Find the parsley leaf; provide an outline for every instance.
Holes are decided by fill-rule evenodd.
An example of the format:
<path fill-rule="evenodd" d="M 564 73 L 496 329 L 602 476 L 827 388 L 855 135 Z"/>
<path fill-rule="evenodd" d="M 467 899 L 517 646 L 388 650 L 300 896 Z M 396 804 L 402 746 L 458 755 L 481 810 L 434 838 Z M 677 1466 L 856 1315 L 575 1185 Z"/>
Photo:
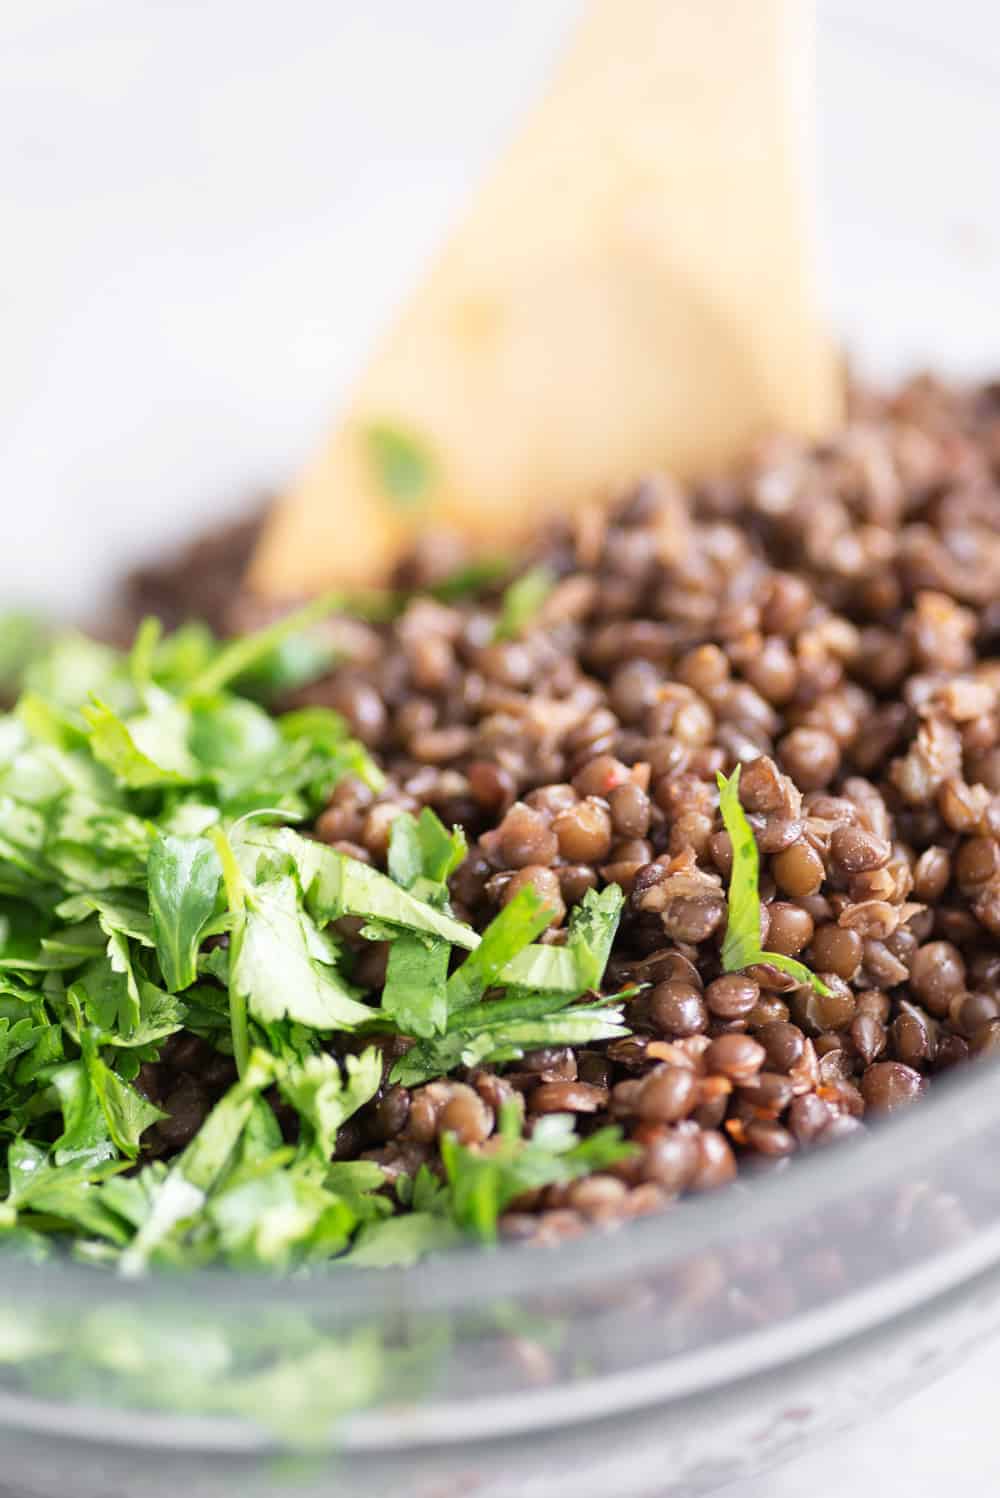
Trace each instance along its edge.
<path fill-rule="evenodd" d="M 96 759 L 110 770 L 122 784 L 134 790 L 189 782 L 197 778 L 196 766 L 187 749 L 188 713 L 180 706 L 167 699 L 157 709 L 126 721 L 105 702 L 96 697 L 94 704 L 83 707 L 82 713 L 90 729 L 90 746 Z"/>
<path fill-rule="evenodd" d="M 25 685 L 28 690 L 57 707 L 75 711 L 95 693 L 117 709 L 124 709 L 135 702 L 126 659 L 111 647 L 76 632 L 68 632 L 55 637 L 48 651 L 28 666 L 25 672 Z"/>
<path fill-rule="evenodd" d="M 405 931 L 391 941 L 381 1008 L 405 1034 L 426 1038 L 444 1031 L 448 1012 L 447 979 L 450 956 L 450 943 Z M 467 842 L 460 827 L 449 832 L 431 808 L 422 809 L 419 819 L 406 812 L 395 818 L 391 830 L 388 860 L 389 874 L 396 883 L 423 896 L 437 909 L 447 906 L 447 880 L 467 854 Z"/>
<path fill-rule="evenodd" d="M 580 1142 L 575 1135 L 572 1115 L 550 1114 L 537 1121 L 530 1140 L 521 1136 L 521 1113 L 516 1104 L 506 1103 L 501 1110 L 497 1142 L 488 1154 L 460 1144 L 452 1133 L 442 1136 L 441 1150 L 449 1191 L 448 1208 L 459 1227 L 487 1242 L 496 1240 L 498 1219 L 507 1206 L 522 1192 L 553 1184 L 565 1183 L 630 1157 L 636 1147 L 623 1142 L 619 1127 L 605 1127 Z"/>
<path fill-rule="evenodd" d="M 251 1118 L 258 1094 L 275 1079 L 274 1061 L 262 1052 L 254 1051 L 249 1057 L 245 1073 L 216 1104 L 191 1142 L 163 1176 L 156 1174 L 147 1195 L 147 1211 L 136 1235 L 121 1261 L 122 1271 L 127 1274 L 137 1274 L 179 1224 L 197 1213 L 224 1173 Z"/>
<path fill-rule="evenodd" d="M 591 891 L 572 912 L 565 947 L 536 944 L 532 940 L 549 921 L 549 914 L 533 890 L 525 889 L 490 923 L 478 948 L 444 982 L 448 961 L 447 948 L 417 939 L 395 940 L 390 949 L 382 1007 L 402 1032 L 419 1040 L 394 1066 L 391 1080 L 413 1086 L 458 1067 L 516 1059 L 533 1047 L 591 1043 L 628 1034 L 619 1005 L 600 1002 L 567 1008 L 588 991 L 598 990 L 624 902 L 620 888 L 613 884 L 599 894 Z M 488 990 L 499 985 L 508 989 L 507 998 L 484 998 Z"/>
<path fill-rule="evenodd" d="M 167 988 L 174 993 L 190 987 L 196 981 L 198 949 L 206 927 L 214 915 L 222 874 L 221 862 L 213 844 L 206 838 L 185 838 L 161 833 L 150 847 L 147 869 L 149 906 L 158 956 Z"/>
<path fill-rule="evenodd" d="M 28 1211 L 51 1214 L 68 1222 L 78 1224 L 87 1232 L 105 1232 L 108 1227 L 108 1214 L 93 1186 L 127 1168 L 128 1162 L 103 1157 L 103 1150 L 88 1151 L 85 1145 L 63 1164 L 57 1163 L 54 1154 L 23 1138 L 13 1140 L 7 1153 L 8 1194 L 4 1204 L 6 1216 L 12 1224 L 21 1213 Z"/>
<path fill-rule="evenodd" d="M 382 1013 L 391 1018 L 403 1034 L 419 1037 L 429 1037 L 444 1031 L 448 1015 L 447 983 L 450 949 L 446 942 L 426 938 L 414 933 L 402 933 L 395 938 L 390 946 L 381 1005 Z"/>
<path fill-rule="evenodd" d="M 515 566 L 515 560 L 508 556 L 483 556 L 462 564 L 439 581 L 430 585 L 428 591 L 432 596 L 445 603 L 455 602 L 471 594 L 477 594 L 493 587 L 510 576 Z"/>
<path fill-rule="evenodd" d="M 480 999 L 487 989 L 496 984 L 507 964 L 551 923 L 552 913 L 531 886 L 524 886 L 488 925 L 477 947 L 449 979 L 447 993 L 449 1012 L 465 1008 Z"/>
<path fill-rule="evenodd" d="M 628 1035 L 620 1005 L 600 1000 L 589 1004 L 573 1004 L 568 995 L 554 998 L 552 994 L 545 993 L 506 999 L 492 999 L 449 1016 L 447 1032 L 442 1036 L 421 1040 L 395 1062 L 390 1079 L 407 1086 L 416 1086 L 461 1066 L 474 1067 L 488 1062 L 495 1064 L 519 1059 L 527 1050 L 548 1046 L 587 1045 Z"/>
<path fill-rule="evenodd" d="M 737 765 L 728 780 L 721 772 L 717 773 L 722 818 L 732 844 L 733 860 L 728 893 L 727 925 L 721 955 L 724 972 L 738 971 L 758 963 L 766 963 L 794 977 L 802 984 L 810 984 L 820 994 L 829 994 L 827 986 L 803 964 L 783 954 L 766 951 L 760 947 L 759 855 L 754 835 L 739 798 L 739 785 L 741 765 Z"/>
<path fill-rule="evenodd" d="M 411 1267 L 429 1255 L 453 1247 L 462 1238 L 458 1227 L 446 1217 L 434 1212 L 414 1210 L 402 1215 L 393 1216 L 362 1226 L 349 1252 L 336 1262 L 351 1267 L 379 1269 L 391 1267 Z"/>
<path fill-rule="evenodd" d="M 81 1037 L 82 1059 L 64 1065 L 53 1073 L 52 1080 L 64 1118 L 64 1130 L 53 1146 L 53 1161 L 57 1165 L 83 1161 L 94 1164 L 114 1158 L 118 1152 L 130 1160 L 136 1157 L 142 1132 L 165 1115 L 117 1076 L 101 1058 L 93 1034 L 86 1030 Z"/>
<path fill-rule="evenodd" d="M 116 991 L 117 1023 L 125 1037 L 130 1037 L 139 1023 L 142 1005 L 138 982 L 132 961 L 128 939 L 120 931 L 111 931 L 106 948 L 112 983 Z"/>
<path fill-rule="evenodd" d="M 436 465 L 429 449 L 414 433 L 388 421 L 372 421 L 364 427 L 361 434 L 368 463 L 378 488 L 384 496 L 401 509 L 409 509 L 425 502 L 437 478 Z"/>
<path fill-rule="evenodd" d="M 185 684 L 187 700 L 212 697 L 233 681 L 259 668 L 290 640 L 300 635 L 344 605 L 344 594 L 338 590 L 323 593 L 299 609 L 282 616 L 273 623 L 255 632 L 237 637 L 223 645 L 207 665 Z"/>
<path fill-rule="evenodd" d="M 265 1023 L 287 1018 L 321 1030 L 348 1029 L 375 1016 L 375 1011 L 357 1000 L 354 990 L 336 973 L 336 952 L 301 905 L 295 880 L 288 874 L 246 889 L 244 908 L 236 913 L 230 939 L 230 993 L 236 992 L 251 1016 Z"/>
<path fill-rule="evenodd" d="M 548 567 L 541 565 L 530 569 L 508 586 L 503 595 L 500 612 L 494 631 L 494 639 L 499 641 L 518 639 L 532 627 L 539 612 L 555 585 L 555 576 Z"/>
<path fill-rule="evenodd" d="M 33 614 L 19 610 L 0 615 L 0 692 L 11 695 L 15 694 L 29 665 L 44 654 L 48 639 L 48 632 L 43 621 Z"/>
<path fill-rule="evenodd" d="M 240 690 L 257 700 L 267 702 L 292 691 L 322 676 L 338 663 L 339 652 L 333 640 L 323 635 L 317 628 L 310 631 L 290 635 L 251 665 L 236 678 Z"/>
<path fill-rule="evenodd" d="M 388 862 L 389 876 L 405 889 L 411 889 L 421 877 L 432 885 L 444 886 L 466 855 L 469 848 L 463 831 L 459 826 L 449 831 L 430 807 L 424 807 L 418 818 L 409 813 L 401 813 L 391 824 Z M 437 903 L 446 898 L 447 892 L 443 890 Z"/>
<path fill-rule="evenodd" d="M 283 844 L 292 851 L 306 897 L 307 909 L 320 922 L 335 920 L 346 913 L 435 936 L 469 950 L 479 947 L 480 938 L 472 928 L 424 900 L 419 899 L 370 866 L 319 843 L 309 843 L 283 828 Z"/>
<path fill-rule="evenodd" d="M 334 1151 L 337 1132 L 341 1125 L 376 1094 L 382 1079 L 382 1056 L 377 1047 L 369 1047 L 359 1056 L 346 1056 L 344 1063 L 346 1080 L 336 1059 L 325 1053 L 308 1057 L 301 1065 L 287 1067 L 278 1077 L 279 1092 L 298 1113 L 302 1130 L 299 1149 L 300 1158 L 318 1165 L 324 1172 Z"/>
<path fill-rule="evenodd" d="M 115 1158 L 115 1149 L 97 1093 L 93 1087 L 87 1066 L 81 1059 L 58 1068 L 52 1075 L 51 1084 L 56 1094 L 63 1117 L 63 1131 L 55 1141 L 52 1150 L 52 1162 L 57 1166 L 73 1163 L 95 1164 Z"/>
<path fill-rule="evenodd" d="M 147 1128 L 166 1115 L 121 1079 L 101 1058 L 93 1035 L 86 1031 L 81 1038 L 83 1060 L 91 1086 L 104 1116 L 109 1134 L 116 1148 L 130 1160 L 137 1156 L 141 1136 Z"/>
<path fill-rule="evenodd" d="M 578 996 L 589 990 L 599 989 L 624 905 L 624 894 L 618 885 L 610 884 L 601 892 L 590 890 L 573 910 L 568 924 L 566 945 L 562 947 L 534 944 L 527 946 L 504 966 L 501 977 L 504 984 L 534 990 L 546 990 Z"/>
<path fill-rule="evenodd" d="M 107 936 L 117 932 L 134 939 L 145 947 L 154 947 L 153 923 L 145 901 L 129 891 L 116 891 L 109 895 L 95 892 L 83 892 L 69 897 L 56 907 L 55 914 L 61 919 L 70 923 L 85 922 L 93 914 L 97 915 L 100 928 Z"/>

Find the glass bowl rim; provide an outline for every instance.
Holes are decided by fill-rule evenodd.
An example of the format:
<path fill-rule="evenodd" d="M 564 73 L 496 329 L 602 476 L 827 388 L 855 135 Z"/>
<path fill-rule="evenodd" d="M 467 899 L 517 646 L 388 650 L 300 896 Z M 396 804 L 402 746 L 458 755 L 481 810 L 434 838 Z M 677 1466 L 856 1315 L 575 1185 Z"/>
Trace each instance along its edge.
<path fill-rule="evenodd" d="M 208 1305 L 223 1314 L 251 1304 L 256 1311 L 294 1307 L 349 1321 L 471 1308 L 495 1299 L 528 1297 L 557 1287 L 563 1295 L 607 1282 L 610 1264 L 616 1276 L 665 1271 L 673 1263 L 719 1243 L 753 1236 L 830 1206 L 843 1196 L 905 1180 L 912 1169 L 926 1170 L 932 1161 L 1000 1121 L 999 1061 L 985 1058 L 935 1080 L 932 1091 L 915 1106 L 874 1121 L 861 1135 L 789 1160 L 786 1169 L 683 1200 L 665 1211 L 624 1222 L 611 1232 L 594 1229 L 577 1238 L 546 1246 L 501 1242 L 493 1247 L 469 1242 L 409 1267 L 359 1268 L 332 1262 L 318 1270 L 281 1277 L 217 1267 L 155 1271 L 132 1278 L 61 1255 L 35 1263 L 10 1256 L 4 1263 L 6 1289 L 24 1300 L 118 1301 L 139 1306 L 180 1294 L 186 1303 Z"/>

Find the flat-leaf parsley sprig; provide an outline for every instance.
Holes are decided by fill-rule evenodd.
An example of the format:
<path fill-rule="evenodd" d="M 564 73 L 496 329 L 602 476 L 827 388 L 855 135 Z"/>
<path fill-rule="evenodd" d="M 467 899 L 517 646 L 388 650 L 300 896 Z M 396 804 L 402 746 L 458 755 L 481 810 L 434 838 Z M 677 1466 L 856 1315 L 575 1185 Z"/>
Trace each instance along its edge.
<path fill-rule="evenodd" d="M 722 818 L 732 844 L 732 864 L 728 892 L 727 926 L 722 946 L 722 967 L 727 972 L 740 971 L 755 964 L 764 963 L 790 975 L 803 984 L 809 984 L 821 995 L 829 994 L 828 986 L 804 964 L 784 954 L 763 950 L 760 941 L 759 853 L 753 832 L 739 798 L 741 764 L 737 764 L 730 777 L 717 773 Z"/>

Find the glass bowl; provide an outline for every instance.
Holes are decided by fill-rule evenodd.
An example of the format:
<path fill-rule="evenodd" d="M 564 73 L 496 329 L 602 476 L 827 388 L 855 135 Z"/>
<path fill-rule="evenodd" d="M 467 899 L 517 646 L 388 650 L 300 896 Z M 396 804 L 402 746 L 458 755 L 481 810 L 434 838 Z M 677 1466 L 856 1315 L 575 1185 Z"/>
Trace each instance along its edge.
<path fill-rule="evenodd" d="M 941 1369 L 1000 1323 L 1000 1085 L 990 1062 L 936 1084 L 919 1109 L 799 1165 L 678 1206 L 660 1217 L 549 1249 L 468 1250 L 403 1271 L 338 1271 L 284 1284 L 213 1272 L 129 1282 L 81 1265 L 5 1261 L 0 1296 L 0 1448 L 12 1494 L 158 1498 L 183 1486 L 193 1498 L 272 1491 L 484 1498 L 696 1494 L 753 1471 L 880 1408 Z M 6 492 L 22 494 L 3 582 L 81 608 L 122 562 L 195 522 L 213 488 L 281 475 L 302 453 L 320 407 L 379 313 L 375 293 L 347 326 L 335 359 L 330 266 L 343 279 L 368 256 L 384 303 L 431 241 L 448 203 L 505 122 L 574 8 L 569 0 L 486 20 L 447 0 L 420 7 L 420 23 L 396 0 L 378 0 L 365 14 L 296 0 L 268 28 L 225 0 L 200 17 L 174 7 L 140 36 L 131 7 L 115 2 L 94 15 L 54 0 L 18 23 L 17 78 L 41 141 L 54 98 L 56 152 L 35 162 L 42 181 L 68 194 L 92 136 L 71 142 L 72 107 L 60 126 L 58 80 L 71 90 L 91 65 L 122 107 L 144 101 L 146 131 L 103 160 L 80 251 L 90 294 L 63 331 L 38 321 L 51 379 L 27 371 L 10 400 L 15 432 L 3 471 Z M 921 360 L 958 373 L 985 371 L 996 351 L 988 318 L 1000 215 L 987 190 L 997 115 L 1000 22 L 970 1 L 940 8 L 827 0 L 819 6 L 820 217 L 832 308 L 849 350 L 862 367 L 887 377 Z M 420 88 L 464 65 L 463 107 L 482 106 L 461 143 L 446 109 L 405 150 L 406 121 L 397 113 L 376 132 L 381 67 L 405 100 L 408 58 L 420 62 Z M 379 191 L 316 210 L 325 136 L 345 124 Z M 300 107 L 295 130 L 269 156 L 266 120 L 301 98 L 319 99 L 322 67 L 363 81 L 317 109 L 318 136 Z M 192 60 L 191 114 L 153 140 L 150 121 L 170 120 L 189 50 L 199 39 L 223 73 L 225 111 L 208 110 L 208 70 Z M 384 253 L 385 197 L 396 182 L 395 215 L 425 212 L 396 257 Z M 36 269 L 26 240 L 27 308 L 48 270 L 66 296 L 73 286 L 58 256 Z M 255 150 L 253 183 L 232 183 L 230 146 L 244 132 Z M 140 191 L 131 175 L 148 147 L 155 170 Z M 115 116 L 98 114 L 98 136 L 113 142 Z M 117 253 L 105 221 L 134 235 Z M 210 226 L 219 242 L 195 230 L 200 201 Z M 242 331 L 248 305 L 255 309 L 254 339 Z M 81 577 L 87 540 L 99 557 Z M 292 140 L 306 163 L 288 169 Z"/>
<path fill-rule="evenodd" d="M 929 1378 L 1000 1324 L 1000 1182 L 993 1163 L 1000 1138 L 1000 1091 L 994 1064 L 981 1061 L 963 1076 L 939 1080 L 919 1109 L 876 1126 L 865 1140 L 829 1146 L 803 1165 L 677 1205 L 669 1213 L 553 1248 L 467 1249 L 405 1270 L 331 1270 L 310 1280 L 280 1282 L 214 1271 L 125 1283 L 91 1267 L 5 1261 L 0 1304 L 0 1424 L 5 1474 L 29 1494 L 167 1495 L 181 1482 L 192 1495 L 228 1495 L 279 1482 L 306 1495 L 402 1491 L 420 1498 L 462 1495 L 694 1494 L 749 1473 L 876 1411 Z"/>

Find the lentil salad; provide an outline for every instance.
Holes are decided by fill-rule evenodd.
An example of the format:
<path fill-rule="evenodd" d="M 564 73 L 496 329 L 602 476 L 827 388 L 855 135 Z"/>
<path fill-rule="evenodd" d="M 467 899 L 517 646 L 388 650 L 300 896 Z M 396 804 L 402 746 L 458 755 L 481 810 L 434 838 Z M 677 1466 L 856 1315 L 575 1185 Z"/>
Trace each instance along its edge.
<path fill-rule="evenodd" d="M 9 1231 L 71 1234 L 79 1252 L 132 1265 L 213 1259 L 281 1268 L 331 1258 L 374 1264 L 407 1261 L 467 1233 L 548 1242 L 654 1211 L 863 1129 L 868 1118 L 916 1102 L 939 1072 L 1000 1043 L 1000 736 L 998 656 L 1000 398 L 992 388 L 960 393 L 920 380 L 885 401 L 857 394 L 851 423 L 832 444 L 810 448 L 783 438 L 762 445 L 737 476 L 685 489 L 647 480 L 607 514 L 596 509 L 550 531 L 515 568 L 470 568 L 451 540 L 429 537 L 406 566 L 387 618 L 339 614 L 304 637 L 239 595 L 240 541 L 221 541 L 213 566 L 148 573 L 135 584 L 144 605 L 176 625 L 197 612 L 225 633 L 263 625 L 238 674 L 217 666 L 228 650 L 190 627 L 105 662 L 100 685 L 140 696 L 76 711 L 50 659 L 38 663 L 15 721 L 63 755 L 88 754 L 112 780 L 117 811 L 156 826 L 155 855 L 137 830 L 124 910 L 43 844 L 36 850 L 76 925 L 90 925 L 79 967 L 5 964 L 41 1038 L 11 1057 Z M 734 775 L 760 863 L 755 960 L 726 963 L 736 859 L 719 792 Z M 191 771 L 135 722 L 181 703 L 185 751 L 215 733 L 223 747 Z M 287 995 L 287 946 L 260 975 L 245 953 L 285 918 L 296 934 L 299 988 Z M 278 726 L 272 759 L 249 756 L 243 781 L 226 775 L 252 713 Z M 18 1183 L 25 1149 L 52 1174 L 47 1197 Z M 192 670 L 226 693 L 218 702 L 191 686 Z M 66 947 L 62 929 L 48 928 L 39 949 Z M 198 859 L 211 873 L 195 914 Z M 309 767 L 288 777 L 289 743 Z"/>

